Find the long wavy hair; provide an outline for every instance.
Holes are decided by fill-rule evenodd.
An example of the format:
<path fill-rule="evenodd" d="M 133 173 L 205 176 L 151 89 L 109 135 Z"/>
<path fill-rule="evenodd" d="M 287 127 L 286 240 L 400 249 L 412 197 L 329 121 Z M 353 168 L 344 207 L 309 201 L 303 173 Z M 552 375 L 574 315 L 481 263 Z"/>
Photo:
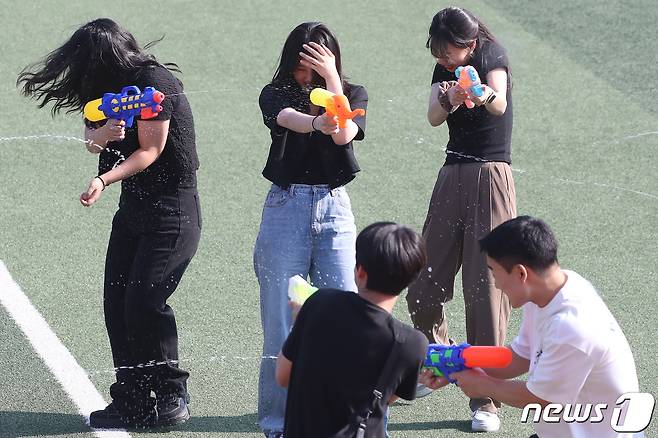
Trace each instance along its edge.
<path fill-rule="evenodd" d="M 106 92 L 118 92 L 121 88 L 138 78 L 143 68 L 149 66 L 161 66 L 180 73 L 178 66 L 173 63 L 162 64 L 152 55 L 144 51 L 165 37 L 153 41 L 142 48 L 130 32 L 109 18 L 99 18 L 82 26 L 60 47 L 52 51 L 43 59 L 24 68 L 19 75 L 16 83 L 22 90 L 23 95 L 35 98 L 39 103 L 41 109 L 50 102 L 54 102 L 52 113 L 54 115 L 65 109 L 67 113 L 81 111 L 87 102 L 102 96 Z"/>
<path fill-rule="evenodd" d="M 299 53 L 304 51 L 303 45 L 312 42 L 325 45 L 335 55 L 336 68 L 342 83 L 344 92 L 347 92 L 348 87 L 347 80 L 343 75 L 340 48 L 337 38 L 325 24 L 318 22 L 306 22 L 297 26 L 288 36 L 284 44 L 280 58 L 279 64 L 272 79 L 272 84 L 277 85 L 292 78 L 295 70 L 299 64 L 300 58 Z M 324 79 L 315 72 L 313 72 L 313 85 L 326 86 Z"/>

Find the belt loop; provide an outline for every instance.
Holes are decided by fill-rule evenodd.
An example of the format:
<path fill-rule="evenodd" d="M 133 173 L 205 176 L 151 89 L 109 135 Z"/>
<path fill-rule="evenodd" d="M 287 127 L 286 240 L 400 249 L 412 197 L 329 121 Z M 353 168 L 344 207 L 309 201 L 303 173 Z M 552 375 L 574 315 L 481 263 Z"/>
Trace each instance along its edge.
<path fill-rule="evenodd" d="M 329 194 L 330 192 L 331 197 L 335 197 L 336 193 L 336 189 L 334 188 L 335 189 L 330 189 Z"/>
<path fill-rule="evenodd" d="M 290 198 L 291 197 L 295 196 L 294 195 L 294 184 L 290 184 L 288 190 Z"/>

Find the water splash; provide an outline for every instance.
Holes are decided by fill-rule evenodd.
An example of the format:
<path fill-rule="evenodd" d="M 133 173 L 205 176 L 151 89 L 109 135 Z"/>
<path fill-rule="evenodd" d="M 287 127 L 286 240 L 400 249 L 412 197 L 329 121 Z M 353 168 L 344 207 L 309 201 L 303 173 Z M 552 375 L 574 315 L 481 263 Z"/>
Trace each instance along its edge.
<path fill-rule="evenodd" d="M 24 141 L 53 140 L 67 142 L 77 142 L 97 148 L 102 152 L 114 153 L 119 159 L 113 164 L 112 169 L 119 165 L 122 162 L 126 160 L 125 156 L 118 150 L 107 147 L 94 143 L 90 140 L 86 140 L 78 137 L 65 135 L 44 134 L 40 135 L 17 136 L 5 137 L 0 137 L 0 142 Z"/>
<path fill-rule="evenodd" d="M 219 356 L 212 356 L 201 358 L 190 358 L 175 360 L 155 361 L 151 361 L 130 366 L 123 366 L 105 369 L 103 370 L 85 370 L 89 376 L 101 374 L 113 374 L 122 370 L 147 369 L 153 367 L 168 365 L 178 365 L 182 363 L 200 362 L 215 363 L 223 363 L 231 361 L 239 361 L 244 362 L 266 360 L 276 360 L 277 356 L 270 355 L 238 356 L 230 356 L 223 355 Z"/>

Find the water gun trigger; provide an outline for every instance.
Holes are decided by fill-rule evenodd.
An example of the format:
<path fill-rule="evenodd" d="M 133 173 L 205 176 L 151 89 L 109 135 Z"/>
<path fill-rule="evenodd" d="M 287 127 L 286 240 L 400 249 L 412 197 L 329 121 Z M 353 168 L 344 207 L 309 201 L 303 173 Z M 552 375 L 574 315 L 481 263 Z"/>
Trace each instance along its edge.
<path fill-rule="evenodd" d="M 155 111 L 150 107 L 145 108 L 141 110 L 140 115 L 141 119 L 145 120 L 157 117 L 162 110 L 162 106 L 158 105 L 155 107 Z"/>

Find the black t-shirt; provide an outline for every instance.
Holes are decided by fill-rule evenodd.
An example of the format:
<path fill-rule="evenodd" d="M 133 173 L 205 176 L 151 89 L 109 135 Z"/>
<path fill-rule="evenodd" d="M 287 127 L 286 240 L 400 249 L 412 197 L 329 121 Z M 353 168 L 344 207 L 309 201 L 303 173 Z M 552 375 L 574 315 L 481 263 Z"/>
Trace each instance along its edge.
<path fill-rule="evenodd" d="M 355 412 L 363 416 L 372 403 L 373 391 L 392 348 L 396 336 L 403 341 L 399 348 L 399 355 L 392 374 L 395 378 L 382 390 L 383 396 L 368 421 L 366 438 L 383 438 L 385 434 L 383 419 L 388 400 L 392 394 L 408 400 L 414 399 L 419 371 L 426 354 L 428 341 L 421 333 L 395 319 L 388 312 L 354 293 L 334 290 L 320 290 L 311 296 L 304 305 L 282 350 L 283 355 L 293 363 L 287 398 L 284 433 L 285 438 L 312 438 L 339 437 L 338 431 L 346 426 Z"/>
<path fill-rule="evenodd" d="M 174 193 L 178 187 L 196 187 L 196 174 L 199 164 L 196 148 L 194 122 L 190 105 L 183 91 L 183 84 L 167 69 L 160 66 L 151 66 L 144 68 L 132 82 L 124 85 L 136 85 L 142 92 L 148 85 L 164 93 L 166 97 L 161 104 L 163 110 L 155 117 L 148 120 L 169 120 L 170 122 L 166 143 L 163 151 L 156 161 L 142 171 L 122 181 L 122 202 L 147 203 L 159 196 Z M 99 174 L 106 172 L 112 168 L 120 158 L 118 152 L 126 159 L 139 148 L 137 124 L 138 117 L 136 117 L 131 128 L 126 128 L 126 135 L 124 141 L 108 143 L 108 148 L 99 155 Z M 120 90 L 107 90 L 107 92 L 120 92 Z"/>
<path fill-rule="evenodd" d="M 336 145 L 331 137 L 318 131 L 310 133 L 298 133 L 279 126 L 276 120 L 280 111 L 289 107 L 306 114 L 310 113 L 309 89 L 302 88 L 292 78 L 279 84 L 267 84 L 260 93 L 259 102 L 265 124 L 270 130 L 272 142 L 263 175 L 269 180 L 283 188 L 287 188 L 291 183 L 312 184 L 327 184 L 333 188 L 343 185 L 352 180 L 360 169 L 354 155 L 352 142 L 345 145 Z M 348 84 L 346 94 L 352 109 L 360 108 L 366 110 L 368 99 L 366 90 L 363 86 Z M 361 140 L 365 137 L 366 117 L 360 116 L 353 119 L 359 130 L 354 140 Z"/>
<path fill-rule="evenodd" d="M 469 109 L 463 104 L 446 118 L 449 129 L 449 141 L 446 149 L 456 153 L 448 153 L 445 164 L 488 161 L 503 161 L 511 164 L 511 141 L 513 114 L 511 86 L 511 78 L 509 74 L 509 61 L 505 50 L 499 43 L 486 41 L 476 48 L 470 63 L 477 71 L 483 84 L 487 83 L 486 77 L 489 72 L 498 68 L 503 68 L 508 72 L 507 105 L 505 113 L 500 116 L 493 115 L 482 105 Z M 445 81 L 453 81 L 457 79 L 454 73 L 437 64 L 434 69 L 432 84 Z"/>

